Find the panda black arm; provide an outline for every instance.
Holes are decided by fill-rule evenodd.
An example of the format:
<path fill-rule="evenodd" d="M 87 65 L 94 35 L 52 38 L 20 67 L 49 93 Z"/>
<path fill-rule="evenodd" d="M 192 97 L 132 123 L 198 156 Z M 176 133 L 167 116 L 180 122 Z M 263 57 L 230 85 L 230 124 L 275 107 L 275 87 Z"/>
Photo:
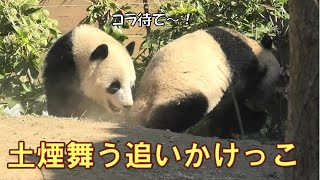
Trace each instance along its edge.
<path fill-rule="evenodd" d="M 73 60 L 72 49 L 73 45 L 71 40 L 72 32 L 69 32 L 58 39 L 55 44 L 51 47 L 45 60 L 45 64 L 46 63 L 43 75 L 44 81 L 44 85 L 47 98 L 47 105 L 48 111 L 50 115 L 61 116 L 70 116 L 73 112 L 72 107 L 76 106 L 78 102 L 77 101 L 78 97 L 73 91 L 73 89 L 79 81 L 76 74 L 76 68 L 75 64 Z"/>

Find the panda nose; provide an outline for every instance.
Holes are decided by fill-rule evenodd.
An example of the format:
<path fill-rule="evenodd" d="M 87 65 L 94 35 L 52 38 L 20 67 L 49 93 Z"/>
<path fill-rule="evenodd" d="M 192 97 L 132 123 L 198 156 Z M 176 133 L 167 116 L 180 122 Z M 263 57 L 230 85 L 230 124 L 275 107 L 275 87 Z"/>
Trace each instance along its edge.
<path fill-rule="evenodd" d="M 129 108 L 133 106 L 129 104 L 130 105 L 122 105 L 126 108 Z"/>

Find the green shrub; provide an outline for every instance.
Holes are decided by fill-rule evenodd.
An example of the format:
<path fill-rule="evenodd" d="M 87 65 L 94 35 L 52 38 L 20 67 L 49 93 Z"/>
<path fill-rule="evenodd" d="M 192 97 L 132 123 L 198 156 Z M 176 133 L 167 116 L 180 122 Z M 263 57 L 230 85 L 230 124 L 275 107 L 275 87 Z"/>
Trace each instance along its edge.
<path fill-rule="evenodd" d="M 128 38 L 121 30 L 122 29 L 127 29 L 129 28 L 128 23 L 124 23 L 124 25 L 122 26 L 114 26 L 111 24 L 115 21 L 112 17 L 113 14 L 121 14 L 127 12 L 131 7 L 127 5 L 120 5 L 111 0 L 96 0 L 94 4 L 90 5 L 87 9 L 88 15 L 79 23 L 82 24 L 92 24 L 96 23 L 100 29 L 104 31 L 108 34 L 112 36 L 117 40 L 122 43 Z"/>
<path fill-rule="evenodd" d="M 54 40 L 58 37 L 59 33 L 57 29 L 57 22 L 48 18 L 49 12 L 36 6 L 40 3 L 36 0 L 27 0 L 3 1 L 0 1 L 0 86 L 0 98 L 9 104 L 2 106 L 2 109 L 6 107 L 11 108 L 14 106 L 19 108 L 20 113 L 25 114 L 30 113 L 41 114 L 45 109 L 45 98 L 41 84 L 40 73 L 42 70 L 42 64 L 44 56 L 48 49 L 52 44 Z"/>

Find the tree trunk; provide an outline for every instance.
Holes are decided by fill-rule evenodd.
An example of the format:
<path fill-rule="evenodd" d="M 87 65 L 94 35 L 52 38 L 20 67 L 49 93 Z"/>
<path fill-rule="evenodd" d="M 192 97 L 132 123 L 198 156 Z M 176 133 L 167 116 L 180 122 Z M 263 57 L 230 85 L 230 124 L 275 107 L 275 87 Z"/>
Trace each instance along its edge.
<path fill-rule="evenodd" d="M 290 28 L 289 32 L 290 48 L 290 75 L 288 109 L 288 118 L 286 136 L 286 142 L 295 144 L 296 149 L 289 152 L 289 159 L 293 159 L 297 160 L 297 166 L 285 169 L 285 175 L 286 179 L 319 179 L 319 28 L 319 17 L 318 0 L 290 0 L 290 9 Z"/>

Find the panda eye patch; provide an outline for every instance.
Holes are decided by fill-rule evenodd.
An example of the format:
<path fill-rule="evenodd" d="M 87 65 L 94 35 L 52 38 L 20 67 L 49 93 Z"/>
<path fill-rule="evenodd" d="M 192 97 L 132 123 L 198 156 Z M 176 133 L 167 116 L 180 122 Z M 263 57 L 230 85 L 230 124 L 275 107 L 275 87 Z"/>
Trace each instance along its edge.
<path fill-rule="evenodd" d="M 113 81 L 110 85 L 110 86 L 106 88 L 107 93 L 111 94 L 115 94 L 121 87 L 121 83 L 117 80 L 115 81 Z"/>

